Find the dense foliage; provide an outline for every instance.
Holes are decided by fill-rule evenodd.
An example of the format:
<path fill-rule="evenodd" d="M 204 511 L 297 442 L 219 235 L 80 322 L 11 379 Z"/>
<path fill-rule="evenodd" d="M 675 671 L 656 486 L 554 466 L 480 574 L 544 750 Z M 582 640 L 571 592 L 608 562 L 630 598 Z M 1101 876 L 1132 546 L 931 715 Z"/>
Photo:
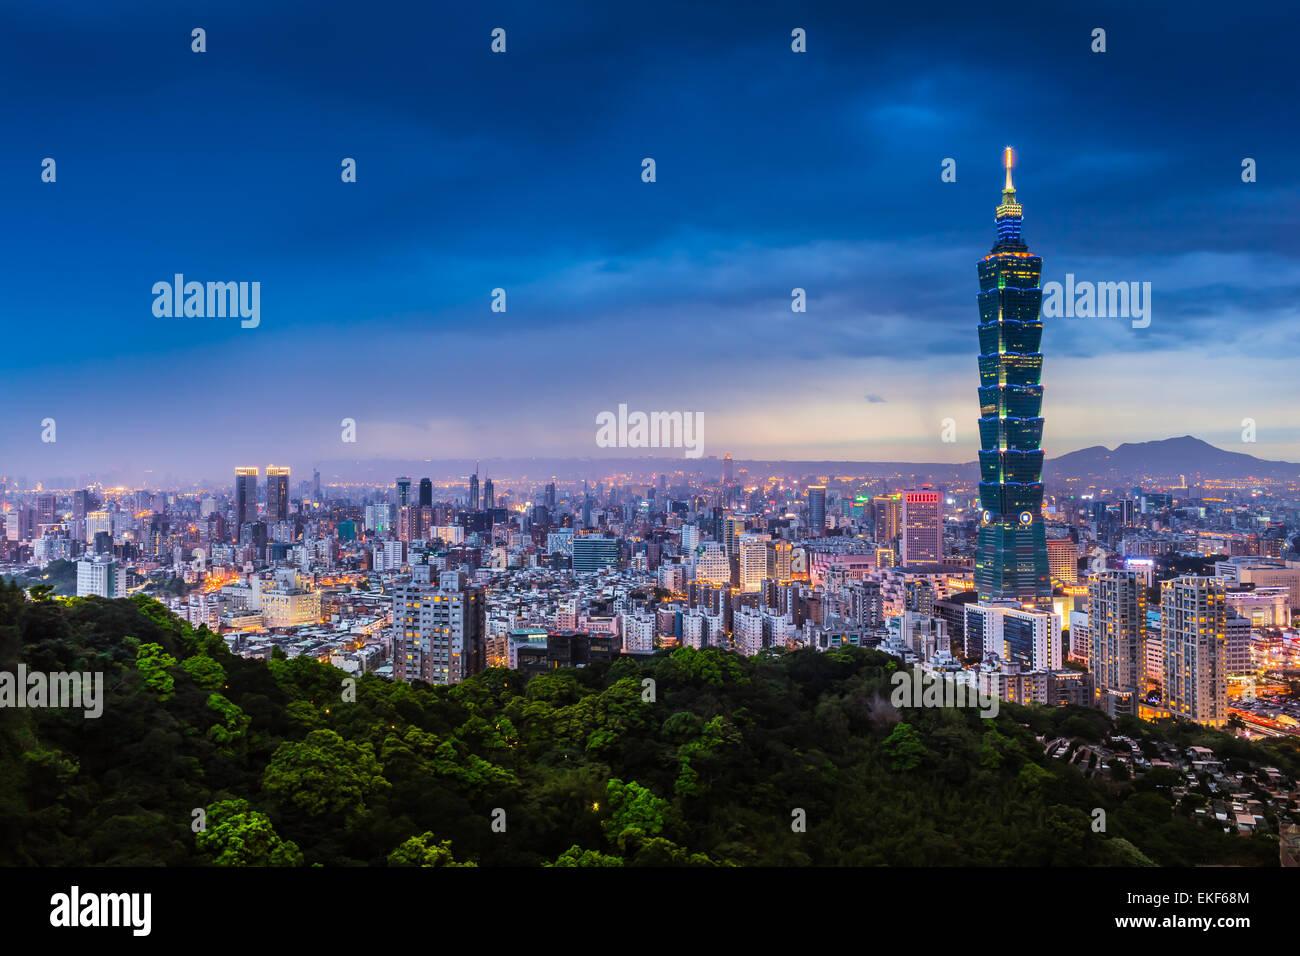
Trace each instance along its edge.
<path fill-rule="evenodd" d="M 1076 768 L 1044 757 L 1035 733 L 1094 735 L 1109 724 L 1091 711 L 1007 707 L 992 721 L 955 709 L 894 710 L 889 704 L 891 658 L 858 649 L 741 658 L 722 651 L 677 649 L 641 663 L 630 660 L 533 677 L 496 668 L 451 688 L 414 686 L 363 676 L 351 690 L 342 672 L 311 659 L 246 660 L 230 655 L 220 637 L 182 622 L 149 598 L 29 600 L 9 585 L 0 587 L 0 670 L 13 671 L 19 658 L 33 671 L 104 671 L 106 701 L 98 720 L 73 710 L 0 708 L 0 861 L 7 864 L 428 865 L 869 865 L 1276 864 L 1276 840 L 1267 836 L 1231 837 L 1189 818 L 1159 787 L 1085 780 Z M 1093 832 L 1091 813 L 1107 810 L 1106 833 Z"/>

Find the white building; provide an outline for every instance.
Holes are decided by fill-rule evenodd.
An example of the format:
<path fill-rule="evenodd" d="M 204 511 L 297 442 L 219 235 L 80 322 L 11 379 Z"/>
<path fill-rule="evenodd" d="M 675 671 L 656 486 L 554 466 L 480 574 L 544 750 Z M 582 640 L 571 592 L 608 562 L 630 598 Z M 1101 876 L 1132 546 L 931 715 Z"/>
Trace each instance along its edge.
<path fill-rule="evenodd" d="M 112 560 L 82 560 L 77 563 L 77 596 L 98 596 L 106 598 L 126 598 L 125 569 Z"/>

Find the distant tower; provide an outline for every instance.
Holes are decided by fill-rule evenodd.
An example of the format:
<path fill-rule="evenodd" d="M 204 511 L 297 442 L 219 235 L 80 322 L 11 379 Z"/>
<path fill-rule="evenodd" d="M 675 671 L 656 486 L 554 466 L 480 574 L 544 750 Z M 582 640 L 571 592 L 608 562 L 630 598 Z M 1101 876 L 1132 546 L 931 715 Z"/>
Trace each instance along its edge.
<path fill-rule="evenodd" d="M 495 498 L 494 485 L 492 480 L 489 478 L 484 481 L 484 506 L 485 510 L 494 509 L 496 505 Z"/>
<path fill-rule="evenodd" d="M 557 499 L 556 486 L 554 481 L 546 485 L 545 492 L 545 504 L 549 512 L 556 508 Z"/>
<path fill-rule="evenodd" d="M 409 476 L 400 476 L 395 480 L 398 508 L 410 505 L 410 492 L 412 480 Z"/>
<path fill-rule="evenodd" d="M 235 472 L 235 539 L 239 540 L 240 531 L 244 525 L 256 520 L 257 512 L 256 504 L 259 469 L 255 467 L 236 467 Z"/>
<path fill-rule="evenodd" d="M 826 504 L 826 487 L 820 486 L 809 486 L 807 493 L 809 509 L 809 527 L 811 536 L 823 536 L 825 532 Z"/>
<path fill-rule="evenodd" d="M 724 484 L 729 485 L 733 483 L 734 479 L 734 463 L 731 454 L 727 453 L 724 457 L 723 462 L 723 470 Z"/>
<path fill-rule="evenodd" d="M 280 467 L 269 465 L 267 469 L 267 514 L 269 522 L 282 522 L 288 520 L 289 506 L 289 483 L 290 469 L 286 467 Z"/>
<path fill-rule="evenodd" d="M 432 507 L 432 485 L 431 478 L 421 478 L 419 484 L 419 507 Z"/>
<path fill-rule="evenodd" d="M 321 491 L 320 474 L 318 469 L 313 469 L 313 501 L 319 503 L 323 501 Z"/>
<path fill-rule="evenodd" d="M 479 493 L 478 462 L 476 461 L 475 473 L 471 477 L 469 487 L 469 510 L 474 511 L 479 511 Z"/>

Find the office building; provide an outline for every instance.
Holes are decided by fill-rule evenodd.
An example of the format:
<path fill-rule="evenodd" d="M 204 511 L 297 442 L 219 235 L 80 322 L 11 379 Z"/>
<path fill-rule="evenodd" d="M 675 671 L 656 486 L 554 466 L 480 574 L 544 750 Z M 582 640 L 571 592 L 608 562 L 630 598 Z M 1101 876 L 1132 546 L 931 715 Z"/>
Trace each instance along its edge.
<path fill-rule="evenodd" d="M 573 572 L 578 573 L 592 573 L 611 568 L 617 568 L 619 564 L 620 548 L 618 539 L 599 535 L 587 535 L 573 538 Z"/>
<path fill-rule="evenodd" d="M 903 496 L 902 511 L 902 531 L 900 551 L 901 564 L 905 567 L 919 565 L 933 565 L 942 563 L 942 506 L 940 493 L 934 491 L 918 490 L 906 492 Z"/>
<path fill-rule="evenodd" d="M 966 604 L 963 625 L 964 654 L 973 658 L 995 655 L 1003 661 L 1015 663 L 1028 670 L 1056 670 L 1062 667 L 1062 622 L 1060 616 L 1046 610 L 1026 609 L 1012 602 L 985 603 Z"/>

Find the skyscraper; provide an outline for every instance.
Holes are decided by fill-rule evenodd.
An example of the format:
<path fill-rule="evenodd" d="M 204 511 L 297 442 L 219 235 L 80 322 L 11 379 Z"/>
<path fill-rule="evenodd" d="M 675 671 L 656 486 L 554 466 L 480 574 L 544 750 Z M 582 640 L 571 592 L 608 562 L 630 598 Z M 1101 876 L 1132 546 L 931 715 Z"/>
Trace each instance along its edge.
<path fill-rule="evenodd" d="M 809 486 L 807 492 L 809 511 L 809 531 L 811 536 L 821 536 L 825 534 L 826 502 L 826 486 Z"/>
<path fill-rule="evenodd" d="M 395 481 L 397 500 L 397 505 L 399 508 L 410 504 L 410 491 L 412 479 L 407 476 L 399 476 Z"/>
<path fill-rule="evenodd" d="M 940 493 L 928 490 L 907 491 L 903 496 L 902 507 L 902 532 L 900 554 L 902 566 L 942 563 L 942 507 Z"/>
<path fill-rule="evenodd" d="M 476 511 L 479 509 L 479 479 L 477 471 L 470 477 L 469 488 L 469 510 Z"/>
<path fill-rule="evenodd" d="M 483 488 L 484 504 L 484 509 L 494 509 L 496 506 L 494 486 L 492 479 L 485 479 Z"/>
<path fill-rule="evenodd" d="M 319 503 L 323 501 L 321 491 L 320 474 L 318 469 L 313 469 L 313 501 Z"/>
<path fill-rule="evenodd" d="M 289 483 L 290 469 L 286 467 L 280 467 L 269 465 L 267 469 L 267 521 L 272 522 L 280 522 L 288 520 L 289 507 Z"/>
<path fill-rule="evenodd" d="M 1042 517 L 1042 386 L 1040 257 L 1031 255 L 1021 237 L 1022 213 L 1012 181 L 1013 153 L 1008 147 L 1004 154 L 1006 180 L 1001 203 L 996 210 L 997 239 L 990 252 L 978 265 L 980 291 L 977 297 L 979 311 L 980 495 L 982 510 L 977 549 L 975 580 L 980 601 L 1010 600 L 1042 607 L 1050 604 L 1051 588 L 1044 521 Z"/>
<path fill-rule="evenodd" d="M 431 478 L 420 478 L 419 487 L 419 498 L 418 503 L 421 508 L 432 506 L 432 485 Z"/>
<path fill-rule="evenodd" d="M 259 469 L 255 467 L 236 467 L 235 472 L 235 526 L 234 530 L 235 540 L 239 540 L 243 526 L 256 520 L 257 514 L 257 489 Z"/>

